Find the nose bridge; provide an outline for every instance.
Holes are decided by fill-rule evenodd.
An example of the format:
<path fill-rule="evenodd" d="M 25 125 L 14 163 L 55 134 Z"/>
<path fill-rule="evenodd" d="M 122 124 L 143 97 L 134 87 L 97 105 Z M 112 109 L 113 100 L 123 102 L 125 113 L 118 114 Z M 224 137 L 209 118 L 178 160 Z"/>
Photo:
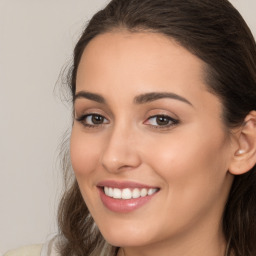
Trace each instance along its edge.
<path fill-rule="evenodd" d="M 127 122 L 122 122 L 122 121 L 115 124 L 109 132 L 106 144 L 102 154 L 102 164 L 107 171 L 112 172 L 117 172 L 129 168 L 133 168 L 137 167 L 140 163 L 140 158 L 138 153 L 136 149 L 136 131 L 131 125 L 127 125 Z"/>

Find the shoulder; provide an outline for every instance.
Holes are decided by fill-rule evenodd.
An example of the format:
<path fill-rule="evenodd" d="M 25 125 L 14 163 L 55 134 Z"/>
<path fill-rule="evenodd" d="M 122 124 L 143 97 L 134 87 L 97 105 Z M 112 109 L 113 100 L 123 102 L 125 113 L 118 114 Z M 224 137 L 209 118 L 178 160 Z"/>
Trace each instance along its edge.
<path fill-rule="evenodd" d="M 5 254 L 2 256 L 40 256 L 43 244 L 38 244 L 38 245 L 34 245 L 26 246 L 13 250 L 9 251 Z"/>
<path fill-rule="evenodd" d="M 2 256 L 60 256 L 58 249 L 59 244 L 63 241 L 60 236 L 56 236 L 55 234 L 55 236 L 46 242 L 47 243 L 41 244 L 32 245 L 21 247 L 17 249 L 9 251 Z"/>

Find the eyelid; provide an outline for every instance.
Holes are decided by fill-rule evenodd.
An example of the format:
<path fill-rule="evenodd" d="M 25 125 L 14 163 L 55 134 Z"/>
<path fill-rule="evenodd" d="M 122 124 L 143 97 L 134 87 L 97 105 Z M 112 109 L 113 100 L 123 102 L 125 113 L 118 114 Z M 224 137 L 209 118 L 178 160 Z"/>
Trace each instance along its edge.
<path fill-rule="evenodd" d="M 152 115 L 147 118 L 146 121 L 142 122 L 145 124 L 152 127 L 153 128 L 162 129 L 166 129 L 170 128 L 179 124 L 180 122 L 179 120 L 170 116 L 166 114 L 154 114 L 156 115 Z M 161 118 L 160 117 L 168 119 L 169 123 L 165 125 L 164 123 L 164 125 L 156 124 L 151 124 L 150 125 L 149 120 L 155 118 L 159 118 L 157 117 Z"/>
<path fill-rule="evenodd" d="M 89 113 L 85 113 L 77 117 L 75 117 L 75 120 L 82 124 L 84 127 L 89 128 L 97 128 L 101 127 L 101 126 L 109 123 L 109 122 L 108 118 L 107 118 L 103 115 L 98 113 L 91 112 Z M 86 123 L 85 121 L 88 117 L 92 117 L 95 116 L 102 117 L 104 120 L 103 122 L 98 124 L 94 124 Z M 106 122 L 105 122 L 106 120 L 108 121 Z"/>
<path fill-rule="evenodd" d="M 74 118 L 77 119 L 78 119 L 87 115 L 97 115 L 102 116 L 109 120 L 109 115 L 106 111 L 101 108 L 82 105 L 74 108 Z"/>
<path fill-rule="evenodd" d="M 108 120 L 104 115 L 97 113 L 83 113 L 85 114 L 81 114 L 80 116 L 75 117 L 76 120 L 80 120 L 85 118 L 89 116 L 100 116 L 107 120 Z"/>

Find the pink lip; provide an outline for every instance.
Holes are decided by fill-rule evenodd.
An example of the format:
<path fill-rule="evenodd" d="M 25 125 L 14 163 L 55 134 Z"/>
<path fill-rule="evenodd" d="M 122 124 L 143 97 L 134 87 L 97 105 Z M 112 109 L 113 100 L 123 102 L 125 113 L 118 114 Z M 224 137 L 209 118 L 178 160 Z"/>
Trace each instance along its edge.
<path fill-rule="evenodd" d="M 98 183 L 97 187 L 98 187 L 101 200 L 104 206 L 110 210 L 114 212 L 121 213 L 127 213 L 135 210 L 141 207 L 151 200 L 157 193 L 155 193 L 149 196 L 141 197 L 134 199 L 125 199 L 127 200 L 120 199 L 116 199 L 109 197 L 104 193 L 103 188 L 104 186 L 108 187 L 112 187 L 121 189 L 128 188 L 157 188 L 155 187 L 154 187 L 142 184 L 131 182 L 108 181 L 107 181 L 103 181 L 103 182 Z"/>

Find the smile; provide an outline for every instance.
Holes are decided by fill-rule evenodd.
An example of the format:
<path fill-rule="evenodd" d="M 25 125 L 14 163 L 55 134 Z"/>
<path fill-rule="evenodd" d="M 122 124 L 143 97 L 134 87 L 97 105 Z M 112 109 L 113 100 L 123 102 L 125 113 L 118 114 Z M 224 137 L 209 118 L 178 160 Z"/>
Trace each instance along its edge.
<path fill-rule="evenodd" d="M 98 189 L 100 198 L 104 206 L 109 210 L 113 212 L 120 213 L 126 213 L 131 212 L 147 204 L 151 201 L 152 198 L 156 196 L 160 190 L 160 188 L 144 184 L 137 183 L 133 182 L 126 181 L 128 182 L 113 181 L 107 180 L 109 181 L 103 181 L 97 184 Z"/>
<path fill-rule="evenodd" d="M 150 189 L 144 188 L 132 188 L 134 189 L 127 188 L 121 189 L 117 188 L 107 187 L 105 185 L 104 190 L 104 192 L 106 196 L 116 199 L 124 199 L 124 200 L 140 198 L 140 197 L 144 197 L 152 195 L 158 191 L 158 189 L 156 188 L 148 188 Z"/>

